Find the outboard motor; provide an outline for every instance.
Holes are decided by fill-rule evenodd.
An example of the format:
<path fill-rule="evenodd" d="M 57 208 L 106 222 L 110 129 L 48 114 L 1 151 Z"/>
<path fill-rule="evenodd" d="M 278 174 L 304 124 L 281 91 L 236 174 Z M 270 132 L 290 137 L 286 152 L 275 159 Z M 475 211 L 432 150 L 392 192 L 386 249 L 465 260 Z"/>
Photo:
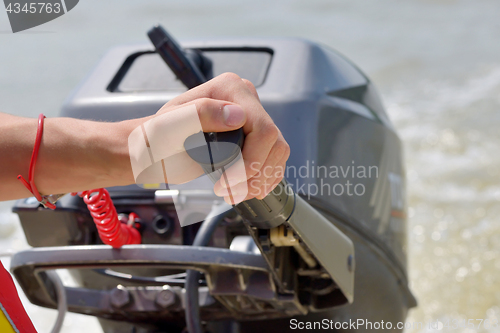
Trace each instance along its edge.
<path fill-rule="evenodd" d="M 210 191 L 189 184 L 181 189 L 166 188 L 164 183 L 108 188 L 118 214 L 134 224 L 141 234 L 141 244 L 114 249 L 102 243 L 87 207 L 80 197 L 67 195 L 60 199 L 55 210 L 42 209 L 34 198 L 18 200 L 13 209 L 19 216 L 28 242 L 33 248 L 16 254 L 12 260 L 11 269 L 28 298 L 34 304 L 50 308 L 58 307 L 57 287 L 50 270 L 67 269 L 77 285 L 63 287 L 68 311 L 98 317 L 105 332 L 255 332 L 281 332 L 297 329 L 351 331 L 355 329 L 365 332 L 378 331 L 381 327 L 400 332 L 408 311 L 417 304 L 408 287 L 406 259 L 406 206 L 401 144 L 386 114 L 373 85 L 363 73 L 341 55 L 323 46 L 301 39 L 242 39 L 190 41 L 179 45 L 162 27 L 154 27 L 148 34 L 153 44 L 116 47 L 109 52 L 63 106 L 61 116 L 107 121 L 116 121 L 152 115 L 164 104 L 179 94 L 225 72 L 233 72 L 254 83 L 263 105 L 292 148 L 284 179 L 264 200 L 251 199 L 230 207 Z M 237 154 L 231 151 L 200 153 L 199 149 L 189 147 L 189 137 L 185 144 L 186 152 L 210 175 L 220 173 L 234 161 Z M 222 147 L 227 142 L 244 147 L 244 132 L 204 133 L 208 147 Z"/>

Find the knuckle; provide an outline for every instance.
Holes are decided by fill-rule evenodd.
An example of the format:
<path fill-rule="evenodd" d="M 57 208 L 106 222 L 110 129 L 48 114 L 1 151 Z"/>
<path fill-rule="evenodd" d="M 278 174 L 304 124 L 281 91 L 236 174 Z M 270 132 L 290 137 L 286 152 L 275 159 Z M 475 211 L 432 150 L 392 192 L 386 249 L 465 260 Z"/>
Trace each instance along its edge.
<path fill-rule="evenodd" d="M 211 108 L 213 101 L 213 100 L 209 98 L 203 97 L 204 98 L 199 98 L 194 101 L 194 103 L 196 107 L 197 112 L 199 116 L 204 118 L 208 116 L 209 117 L 211 117 Z"/>
<path fill-rule="evenodd" d="M 285 172 L 285 168 L 282 166 L 278 167 L 277 166 L 277 171 L 276 175 L 277 177 L 275 183 L 280 181 L 284 176 Z"/>
<path fill-rule="evenodd" d="M 258 93 L 256 88 L 252 82 L 246 79 L 242 79 L 242 83 L 243 82 L 245 86 L 247 91 L 251 94 L 258 99 L 259 99 Z"/>
<path fill-rule="evenodd" d="M 273 123 L 269 123 L 265 125 L 264 126 L 262 130 L 262 134 L 265 139 L 269 141 L 276 142 L 276 141 L 278 138 L 280 132 L 276 125 Z"/>
<path fill-rule="evenodd" d="M 278 140 L 275 145 L 276 149 L 276 153 L 280 155 L 280 157 L 283 156 L 283 157 L 288 154 L 289 154 L 290 150 L 290 148 L 287 142 L 283 140 Z"/>
<path fill-rule="evenodd" d="M 282 141 L 285 143 L 285 147 L 284 158 L 288 159 L 290 155 L 291 151 L 289 144 L 285 141 Z"/>
<path fill-rule="evenodd" d="M 204 97 L 196 100 L 195 103 L 198 113 L 204 113 L 206 117 L 207 116 L 216 118 L 222 115 L 222 108 L 223 106 L 215 100 L 210 98 Z"/>
<path fill-rule="evenodd" d="M 246 79 L 242 79 L 243 81 L 251 90 L 256 91 L 255 85 L 250 81 Z"/>
<path fill-rule="evenodd" d="M 204 97 L 196 100 L 196 105 L 203 108 L 203 107 L 207 107 L 211 105 L 212 99 L 205 97 Z"/>
<path fill-rule="evenodd" d="M 235 82 L 236 81 L 242 81 L 240 77 L 236 74 L 231 72 L 227 72 L 222 74 L 219 76 L 223 81 Z"/>

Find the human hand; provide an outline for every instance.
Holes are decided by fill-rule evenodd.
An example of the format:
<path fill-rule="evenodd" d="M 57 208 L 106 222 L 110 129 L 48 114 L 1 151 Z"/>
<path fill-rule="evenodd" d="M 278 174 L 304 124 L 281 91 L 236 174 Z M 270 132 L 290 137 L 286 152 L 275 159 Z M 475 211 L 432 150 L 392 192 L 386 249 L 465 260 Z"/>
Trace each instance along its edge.
<path fill-rule="evenodd" d="M 176 109 L 195 104 L 203 131 L 208 132 L 220 132 L 233 130 L 242 127 L 245 134 L 245 141 L 242 152 L 246 174 L 245 179 L 229 178 L 229 185 L 232 191 L 248 187 L 248 193 L 245 200 L 253 198 L 261 199 L 274 189 L 284 176 L 285 166 L 290 154 L 290 148 L 276 125 L 261 104 L 255 88 L 252 83 L 232 73 L 225 73 L 203 84 L 188 91 L 166 103 L 157 113 L 157 116 Z M 227 197 L 227 184 L 218 182 L 214 188 L 215 194 Z M 193 170 L 197 167 L 192 165 Z"/>

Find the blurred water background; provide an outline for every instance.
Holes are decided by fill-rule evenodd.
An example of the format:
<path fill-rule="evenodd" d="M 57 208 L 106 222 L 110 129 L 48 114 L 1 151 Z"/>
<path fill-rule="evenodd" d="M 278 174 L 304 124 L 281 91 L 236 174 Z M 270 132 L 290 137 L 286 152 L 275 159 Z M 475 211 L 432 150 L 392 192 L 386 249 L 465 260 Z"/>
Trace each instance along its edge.
<path fill-rule="evenodd" d="M 82 0 L 72 11 L 54 21 L 22 33 L 11 34 L 5 11 L 0 10 L 0 111 L 33 117 L 43 112 L 50 117 L 56 116 L 65 98 L 93 67 L 108 48 L 117 44 L 147 42 L 145 33 L 154 23 L 161 23 L 177 38 L 228 36 L 293 36 L 307 38 L 333 47 L 351 59 L 372 78 L 380 90 L 389 114 L 404 142 L 406 156 L 409 196 L 409 262 L 411 287 L 419 301 L 419 307 L 410 313 L 409 322 L 463 319 L 500 319 L 500 168 L 499 140 L 500 130 L 500 2 L 493 0 L 439 0 L 319 1 L 315 0 L 275 1 L 258 0 L 243 2 L 225 0 L 197 1 Z M 27 246 L 16 216 L 10 213 L 11 202 L 0 203 L 0 249 L 19 250 Z M 49 332 L 56 315 L 55 311 L 32 306 L 23 295 L 23 301 L 39 332 Z M 100 332 L 95 318 L 71 314 L 65 320 L 63 332 Z M 459 328 L 452 332 L 497 332 L 498 328 Z M 2 258 L 7 267 L 10 259 Z M 414 329 L 407 332 L 428 332 Z"/>

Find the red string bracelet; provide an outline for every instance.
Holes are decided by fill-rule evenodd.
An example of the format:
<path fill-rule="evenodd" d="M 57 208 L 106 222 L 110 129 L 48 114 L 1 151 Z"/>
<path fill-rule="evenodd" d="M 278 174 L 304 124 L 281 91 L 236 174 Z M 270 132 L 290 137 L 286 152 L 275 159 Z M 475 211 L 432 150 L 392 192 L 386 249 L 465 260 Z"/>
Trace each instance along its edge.
<path fill-rule="evenodd" d="M 29 181 L 28 183 L 21 174 L 17 177 L 24 185 L 45 208 L 55 209 L 56 207 L 54 203 L 50 202 L 48 196 L 41 196 L 35 184 L 34 180 L 35 168 L 38 155 L 41 143 L 43 133 L 44 121 L 45 116 L 41 113 L 38 118 L 38 125 L 35 143 L 31 157 L 29 171 Z"/>
<path fill-rule="evenodd" d="M 138 230 L 133 225 L 129 225 L 121 222 L 118 218 L 115 207 L 106 189 L 96 189 L 82 192 L 80 196 L 84 197 L 84 200 L 88 207 L 94 220 L 100 236 L 103 242 L 112 246 L 118 248 L 126 244 L 141 244 L 141 236 Z M 38 125 L 35 143 L 30 162 L 28 183 L 21 174 L 17 177 L 24 185 L 45 208 L 56 209 L 55 201 L 65 194 L 49 195 L 42 196 L 37 189 L 34 180 L 35 169 L 42 138 L 44 121 L 45 116 L 40 114 L 38 120 Z M 134 221 L 137 216 L 135 213 L 129 213 L 129 220 Z M 96 191 L 99 195 L 93 195 Z"/>

